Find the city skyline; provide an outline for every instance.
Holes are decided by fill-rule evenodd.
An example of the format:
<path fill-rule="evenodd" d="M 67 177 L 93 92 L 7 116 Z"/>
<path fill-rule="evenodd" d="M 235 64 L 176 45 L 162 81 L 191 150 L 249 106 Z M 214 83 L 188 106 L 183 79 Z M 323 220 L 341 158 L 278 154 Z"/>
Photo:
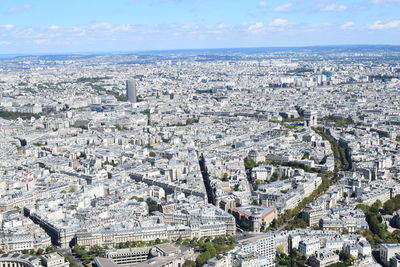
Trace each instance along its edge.
<path fill-rule="evenodd" d="M 0 2 L 0 44 L 1 54 L 67 53 L 189 49 L 202 49 L 236 47 L 289 47 L 331 45 L 383 44 L 395 45 L 400 44 L 400 21 L 397 14 L 400 9 L 400 0 L 345 1 L 326 1 L 322 0 L 304 1 L 299 0 L 287 1 L 254 1 L 166 0 L 125 0 L 99 3 L 91 0 L 80 3 L 76 1 L 53 1 L 43 0 L 35 2 L 23 0 Z"/>
<path fill-rule="evenodd" d="M 124 267 L 157 266 L 180 267 L 257 267 L 328 266 L 387 267 L 400 266 L 400 92 L 400 0 L 67 0 L 0 0 L 0 267 L 20 266 L 39 267 Z"/>
<path fill-rule="evenodd" d="M 126 266 L 218 267 L 333 266 L 388 267 L 400 264 L 400 46 L 365 46 L 182 50 L 150 52 L 95 54 L 69 54 L 34 56 L 4 55 L 0 62 L 0 267 L 24 263 L 33 267 L 115 267 Z"/>

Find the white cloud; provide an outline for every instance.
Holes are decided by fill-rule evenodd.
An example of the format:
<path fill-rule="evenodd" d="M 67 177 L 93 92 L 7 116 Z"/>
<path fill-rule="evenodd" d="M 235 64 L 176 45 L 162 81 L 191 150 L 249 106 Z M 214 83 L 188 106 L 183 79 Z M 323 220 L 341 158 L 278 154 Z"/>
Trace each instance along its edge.
<path fill-rule="evenodd" d="M 285 26 L 289 24 L 289 21 L 285 19 L 280 18 L 276 18 L 278 19 L 273 20 L 269 25 L 273 27 L 280 27 Z"/>
<path fill-rule="evenodd" d="M 181 27 L 186 30 L 192 29 L 196 29 L 199 27 L 195 24 L 185 24 Z"/>
<path fill-rule="evenodd" d="M 111 33 L 123 31 L 129 31 L 133 29 L 133 27 L 132 26 L 128 24 L 120 25 L 113 25 L 112 23 L 104 22 L 105 23 L 100 23 L 91 25 L 90 28 L 96 31 Z"/>
<path fill-rule="evenodd" d="M 350 21 L 348 22 L 347 22 L 341 25 L 340 28 L 341 29 L 345 30 L 350 29 L 352 29 L 354 27 L 355 23 L 351 21 Z"/>
<path fill-rule="evenodd" d="M 282 12 L 289 11 L 293 6 L 293 4 L 291 3 L 285 3 L 285 4 L 278 6 L 274 9 L 277 12 Z"/>
<path fill-rule="evenodd" d="M 12 24 L 5 24 L 0 26 L 2 27 L 0 28 L 8 29 L 12 29 L 16 26 Z"/>
<path fill-rule="evenodd" d="M 267 6 L 267 3 L 264 1 L 260 1 L 258 4 L 258 6 L 262 8 Z"/>
<path fill-rule="evenodd" d="M 250 31 L 255 32 L 259 32 L 263 31 L 265 27 L 264 23 L 260 22 L 256 22 L 256 23 L 249 26 L 248 29 Z"/>
<path fill-rule="evenodd" d="M 56 30 L 60 29 L 60 26 L 56 25 L 52 25 L 48 27 L 50 30 Z"/>
<path fill-rule="evenodd" d="M 33 40 L 34 43 L 39 44 L 43 44 L 48 42 L 48 40 L 46 39 L 36 39 L 38 40 Z"/>
<path fill-rule="evenodd" d="M 7 13 L 11 14 L 20 12 L 31 9 L 32 7 L 32 5 L 30 4 L 25 4 L 27 5 L 17 6 L 11 7 L 11 8 L 7 10 Z"/>
<path fill-rule="evenodd" d="M 10 45 L 14 43 L 7 41 L 0 41 L 0 45 Z"/>
<path fill-rule="evenodd" d="M 114 28 L 115 31 L 129 31 L 133 30 L 133 29 L 132 25 L 127 24 L 123 24 L 125 25 L 122 25 L 115 27 Z"/>
<path fill-rule="evenodd" d="M 347 10 L 347 6 L 343 5 L 340 5 L 332 4 L 327 6 L 322 9 L 324 11 L 333 11 L 338 12 Z"/>
<path fill-rule="evenodd" d="M 84 27 L 76 26 L 69 28 L 69 32 L 70 30 L 73 36 L 77 36 L 81 37 L 86 36 L 86 32 Z"/>
<path fill-rule="evenodd" d="M 75 32 L 79 32 L 84 30 L 83 27 L 78 26 L 75 26 L 71 27 L 71 30 Z"/>
<path fill-rule="evenodd" d="M 90 26 L 93 29 L 111 29 L 113 26 L 113 24 L 105 22 L 104 23 L 100 23 L 94 24 Z"/>
<path fill-rule="evenodd" d="M 400 0 L 372 0 L 372 3 L 377 4 L 393 4 L 400 3 Z"/>
<path fill-rule="evenodd" d="M 394 20 L 386 22 L 387 23 L 378 20 L 369 25 L 368 26 L 369 29 L 383 30 L 386 29 L 400 28 L 400 20 Z"/>
<path fill-rule="evenodd" d="M 219 24 L 215 25 L 206 27 L 206 33 L 217 34 L 221 34 L 225 33 L 228 29 L 228 26 L 225 24 Z"/>
<path fill-rule="evenodd" d="M 211 40 L 219 39 L 224 40 L 233 36 L 237 36 L 245 41 L 245 37 L 251 36 L 251 40 L 267 36 L 273 38 L 275 35 L 280 38 L 286 36 L 289 38 L 298 36 L 301 37 L 306 34 L 316 33 L 327 34 L 336 34 L 349 32 L 356 28 L 357 37 L 352 38 L 355 42 L 364 35 L 366 30 L 373 31 L 394 28 L 400 29 L 400 19 L 391 21 L 389 20 L 376 21 L 372 20 L 369 24 L 365 25 L 353 20 L 345 20 L 340 23 L 321 23 L 317 24 L 309 23 L 298 23 L 283 15 L 277 16 L 268 20 L 256 20 L 249 23 L 239 24 L 215 24 L 211 25 L 195 24 L 172 24 L 167 23 L 143 25 L 138 24 L 132 25 L 126 25 L 107 23 L 101 23 L 90 25 L 78 25 L 74 26 L 56 25 L 48 25 L 44 27 L 39 27 L 27 28 L 17 25 L 10 30 L 5 30 L 5 25 L 0 25 L 0 33 L 6 34 L 6 38 L 1 38 L 14 44 L 30 44 L 34 47 L 51 46 L 55 47 L 62 44 L 81 44 L 83 45 L 99 43 L 104 40 L 115 42 L 117 46 L 119 42 L 135 42 L 140 38 L 144 41 L 148 41 L 171 37 L 174 44 L 193 39 L 198 39 L 196 35 L 202 36 Z M 396 30 L 391 31 L 387 30 L 389 34 L 396 36 Z M 6 46 L 2 46 L 4 51 Z M 57 30 L 49 30 L 52 28 Z"/>

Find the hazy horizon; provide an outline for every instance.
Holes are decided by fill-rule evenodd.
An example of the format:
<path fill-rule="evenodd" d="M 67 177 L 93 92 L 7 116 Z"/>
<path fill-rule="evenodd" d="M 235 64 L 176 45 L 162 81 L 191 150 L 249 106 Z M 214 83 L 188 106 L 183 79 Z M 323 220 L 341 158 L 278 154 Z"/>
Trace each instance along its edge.
<path fill-rule="evenodd" d="M 234 50 L 249 50 L 253 49 L 266 50 L 281 50 L 288 49 L 286 50 L 296 49 L 294 50 L 302 49 L 306 49 L 347 48 L 353 49 L 368 48 L 373 48 L 377 49 L 382 48 L 400 48 L 400 44 L 398 45 L 384 44 L 342 44 L 332 45 L 328 44 L 324 45 L 320 45 L 298 46 L 281 46 L 239 47 L 217 47 L 195 48 L 158 49 L 128 50 L 120 50 L 98 51 L 65 51 L 50 53 L 52 52 L 32 53 L 1 53 L 0 51 L 0 56 L 6 57 L 35 56 L 42 56 L 75 55 L 116 55 L 133 54 L 154 53 L 179 52 L 202 51 Z"/>

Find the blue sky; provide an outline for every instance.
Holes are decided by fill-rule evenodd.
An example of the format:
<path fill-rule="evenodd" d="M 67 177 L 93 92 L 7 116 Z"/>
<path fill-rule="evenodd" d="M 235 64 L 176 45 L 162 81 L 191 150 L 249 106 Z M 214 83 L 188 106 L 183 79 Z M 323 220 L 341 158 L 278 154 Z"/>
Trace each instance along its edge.
<path fill-rule="evenodd" d="M 346 0 L 339 1 L 323 0 L 146 0 L 0 0 L 0 54 L 15 53 L 52 53 L 152 50 L 193 48 L 246 47 L 327 45 L 344 44 L 400 44 L 400 0 Z"/>

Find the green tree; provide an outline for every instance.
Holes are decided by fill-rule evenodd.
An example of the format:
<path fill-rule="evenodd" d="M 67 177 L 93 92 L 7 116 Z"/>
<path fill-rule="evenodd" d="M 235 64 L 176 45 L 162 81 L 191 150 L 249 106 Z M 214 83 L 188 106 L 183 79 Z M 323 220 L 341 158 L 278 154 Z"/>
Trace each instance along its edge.
<path fill-rule="evenodd" d="M 228 242 L 231 244 L 235 244 L 237 242 L 237 238 L 233 236 L 231 236 L 228 238 Z"/>
<path fill-rule="evenodd" d="M 389 214 L 389 215 L 393 214 L 393 212 L 399 209 L 400 209 L 400 195 L 396 195 L 395 197 L 389 200 L 383 204 L 383 213 L 385 214 Z"/>
<path fill-rule="evenodd" d="M 214 243 L 208 242 L 206 243 L 205 243 L 204 247 L 205 251 L 210 253 L 210 257 L 212 258 L 216 256 L 217 254 L 217 252 L 213 244 Z"/>
<path fill-rule="evenodd" d="M 72 259 L 67 256 L 64 256 L 64 259 L 69 262 L 69 266 L 72 267 L 78 267 L 78 266 L 74 261 L 73 263 Z"/>
<path fill-rule="evenodd" d="M 156 211 L 158 211 L 158 203 L 154 200 L 150 198 L 147 198 L 146 202 L 148 206 L 149 212 L 149 214 L 152 214 Z"/>
<path fill-rule="evenodd" d="M 275 181 L 279 180 L 279 176 L 277 172 L 274 172 L 271 177 L 271 182 L 275 182 Z"/>
<path fill-rule="evenodd" d="M 196 266 L 199 267 L 204 265 L 211 257 L 210 253 L 207 251 L 206 251 L 202 253 L 196 258 Z"/>
<path fill-rule="evenodd" d="M 298 228 L 307 228 L 307 225 L 305 221 L 301 218 L 296 218 L 289 224 L 287 229 L 290 230 Z"/>
<path fill-rule="evenodd" d="M 186 260 L 183 265 L 183 267 L 196 267 L 196 262 L 190 260 Z"/>
<path fill-rule="evenodd" d="M 245 158 L 244 161 L 245 168 L 246 170 L 250 170 L 255 167 L 257 166 L 257 164 L 254 160 L 249 158 Z"/>

